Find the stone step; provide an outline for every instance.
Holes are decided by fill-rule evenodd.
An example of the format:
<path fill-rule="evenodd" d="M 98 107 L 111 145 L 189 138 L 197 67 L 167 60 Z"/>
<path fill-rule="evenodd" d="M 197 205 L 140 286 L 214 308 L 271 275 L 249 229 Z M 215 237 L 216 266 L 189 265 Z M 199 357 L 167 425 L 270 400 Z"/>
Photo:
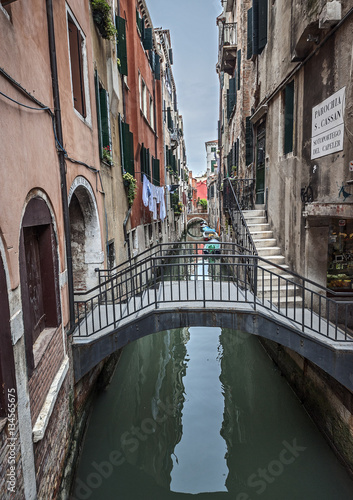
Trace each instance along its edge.
<path fill-rule="evenodd" d="M 272 284 L 272 296 L 276 298 L 278 295 L 278 289 L 279 289 L 281 298 L 282 297 L 286 297 L 286 294 L 288 294 L 288 297 L 296 295 L 301 295 L 302 291 L 302 290 L 299 286 L 295 287 L 294 285 L 288 285 L 288 287 L 283 283 L 285 282 L 281 282 L 279 287 L 278 286 L 278 282 L 273 281 Z M 270 296 L 271 292 L 271 285 L 266 282 L 264 282 L 264 286 L 262 286 L 258 289 L 258 293 L 263 293 L 268 296 Z"/>
<path fill-rule="evenodd" d="M 261 257 L 269 261 L 281 266 L 283 265 L 285 261 L 285 257 L 281 255 L 271 255 L 265 256 L 267 255 L 261 255 Z M 263 263 L 260 264 L 264 267 L 269 264 Z"/>
<path fill-rule="evenodd" d="M 245 217 L 246 222 L 248 226 L 254 224 L 267 224 L 267 220 L 266 217 L 260 216 L 248 216 L 250 217 Z"/>
<path fill-rule="evenodd" d="M 273 231 L 256 231 L 252 232 L 250 231 L 251 234 L 253 239 L 266 239 L 273 238 Z"/>
<path fill-rule="evenodd" d="M 264 282 L 266 287 L 266 283 L 271 281 L 271 275 L 272 277 L 272 281 L 273 283 L 278 281 L 278 280 L 277 276 L 264 271 L 262 274 L 262 270 L 258 270 L 258 283 L 261 284 Z M 279 271 L 280 276 L 280 280 L 281 286 L 284 282 L 281 278 L 291 280 L 293 279 L 293 275 L 281 273 Z"/>
<path fill-rule="evenodd" d="M 245 210 L 244 209 L 243 214 L 246 220 L 249 217 L 265 217 L 265 211 L 263 210 Z"/>
<path fill-rule="evenodd" d="M 266 271 L 274 272 L 273 273 L 282 275 L 289 271 L 289 266 L 285 264 L 280 264 L 276 262 L 274 262 L 282 267 L 278 268 L 276 266 L 272 266 L 261 261 L 259 261 L 259 265 L 262 267 L 257 270 L 259 277 L 262 273 L 262 268 L 264 269 L 264 275 L 269 274 L 267 275 L 271 275 Z"/>
<path fill-rule="evenodd" d="M 282 297 L 281 295 L 279 302 L 277 297 L 272 296 L 272 304 L 276 305 L 280 304 L 281 308 L 285 307 L 286 302 L 288 304 L 288 308 L 293 308 L 295 303 L 296 308 L 301 308 L 302 304 L 302 299 L 303 298 L 292 295 L 294 296 L 288 296 L 288 298 L 287 299 L 285 293 Z M 259 293 L 257 297 L 261 300 L 265 300 L 269 301 L 270 299 L 270 295 L 271 294 L 267 293 L 262 297 Z"/>
<path fill-rule="evenodd" d="M 263 238 L 259 239 L 257 238 L 253 238 L 253 241 L 255 245 L 258 250 L 265 247 L 273 247 L 276 245 L 277 241 L 275 238 Z"/>
<path fill-rule="evenodd" d="M 258 255 L 265 258 L 269 258 L 269 256 L 276 256 L 281 257 L 281 253 L 280 255 L 281 250 L 279 247 L 275 246 L 272 247 L 268 246 L 269 247 L 258 248 L 257 246 Z"/>
<path fill-rule="evenodd" d="M 270 225 L 267 223 L 263 223 L 265 224 L 248 224 L 248 227 L 251 234 L 258 232 L 270 231 Z"/>

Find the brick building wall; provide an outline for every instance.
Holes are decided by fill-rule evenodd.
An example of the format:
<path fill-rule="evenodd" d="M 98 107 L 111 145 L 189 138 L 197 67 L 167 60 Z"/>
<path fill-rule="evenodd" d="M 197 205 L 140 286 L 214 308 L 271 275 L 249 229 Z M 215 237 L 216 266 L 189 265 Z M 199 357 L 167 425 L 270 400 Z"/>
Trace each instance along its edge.
<path fill-rule="evenodd" d="M 38 499 L 45 499 L 56 498 L 59 488 L 63 469 L 69 445 L 72 425 L 73 420 L 72 407 L 70 407 L 70 375 L 67 374 L 64 382 L 59 392 L 57 400 L 45 434 L 45 439 L 41 440 L 34 444 L 34 450 Z"/>
<path fill-rule="evenodd" d="M 42 355 L 29 381 L 29 390 L 31 405 L 31 412 L 32 424 L 34 425 L 48 393 L 49 389 L 58 370 L 64 358 L 64 349 L 62 335 L 60 334 L 61 326 L 55 331 L 45 350 L 45 354 Z"/>

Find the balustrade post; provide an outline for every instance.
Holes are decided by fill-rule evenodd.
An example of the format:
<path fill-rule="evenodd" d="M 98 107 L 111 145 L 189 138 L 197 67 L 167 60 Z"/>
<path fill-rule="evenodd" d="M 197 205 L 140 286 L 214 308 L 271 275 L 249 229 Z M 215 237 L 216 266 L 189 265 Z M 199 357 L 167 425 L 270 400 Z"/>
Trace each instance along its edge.
<path fill-rule="evenodd" d="M 154 283 L 154 291 L 155 305 L 155 309 L 159 308 L 158 307 L 157 300 L 157 288 L 156 283 L 157 285 L 156 278 L 156 268 L 155 264 L 156 260 L 155 258 L 151 258 L 153 259 L 153 265 Z"/>

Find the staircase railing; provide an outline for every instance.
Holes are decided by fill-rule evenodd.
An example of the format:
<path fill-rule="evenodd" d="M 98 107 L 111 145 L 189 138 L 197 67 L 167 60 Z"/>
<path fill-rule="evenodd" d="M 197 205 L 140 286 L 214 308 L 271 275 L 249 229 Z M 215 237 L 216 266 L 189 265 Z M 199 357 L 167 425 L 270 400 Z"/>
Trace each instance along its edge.
<path fill-rule="evenodd" d="M 240 254 L 241 247 L 235 243 L 220 243 L 219 253 L 211 255 L 203 253 L 205 242 L 191 243 L 184 242 L 166 245 L 158 245 L 150 255 L 142 260 L 130 264 L 90 291 L 75 295 L 76 329 L 75 336 L 86 337 L 116 329 L 122 321 L 148 308 L 153 309 L 169 303 L 173 309 L 179 303 L 187 304 L 187 307 L 211 308 L 217 304 L 227 304 L 228 311 L 237 304 L 248 308 L 250 304 L 253 310 L 270 310 L 277 317 L 282 317 L 305 332 L 330 339 L 334 342 L 353 341 L 353 293 L 347 293 L 347 300 L 336 299 L 339 294 L 254 254 Z M 254 293 L 252 280 L 255 275 L 260 279 Z"/>
<path fill-rule="evenodd" d="M 246 255 L 258 256 L 258 253 L 240 205 L 237 194 L 244 192 L 244 186 L 239 182 L 234 182 L 235 179 L 225 178 L 223 182 L 223 206 L 224 210 L 229 216 L 236 243 L 241 249 L 241 253 L 244 254 L 243 258 L 244 262 L 248 262 Z M 252 291 L 256 296 L 257 280 L 257 267 L 255 266 L 252 273 L 248 274 Z"/>

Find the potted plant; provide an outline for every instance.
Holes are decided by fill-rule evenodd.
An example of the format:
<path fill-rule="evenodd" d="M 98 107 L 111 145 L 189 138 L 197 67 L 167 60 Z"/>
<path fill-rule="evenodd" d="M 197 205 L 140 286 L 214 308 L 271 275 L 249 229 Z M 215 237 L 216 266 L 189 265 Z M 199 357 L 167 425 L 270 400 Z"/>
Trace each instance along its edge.
<path fill-rule="evenodd" d="M 136 188 L 137 183 L 136 179 L 129 173 L 127 172 L 123 174 L 123 183 L 127 190 L 127 195 L 129 207 L 131 207 L 135 198 L 136 194 L 137 186 Z"/>
<path fill-rule="evenodd" d="M 104 160 L 111 165 L 113 162 L 111 150 L 111 149 L 109 145 L 103 148 L 103 160 Z"/>
<path fill-rule="evenodd" d="M 117 31 L 111 17 L 111 8 L 106 0 L 91 0 L 92 12 L 93 19 L 98 30 L 103 39 L 114 40 L 117 33 Z"/>

